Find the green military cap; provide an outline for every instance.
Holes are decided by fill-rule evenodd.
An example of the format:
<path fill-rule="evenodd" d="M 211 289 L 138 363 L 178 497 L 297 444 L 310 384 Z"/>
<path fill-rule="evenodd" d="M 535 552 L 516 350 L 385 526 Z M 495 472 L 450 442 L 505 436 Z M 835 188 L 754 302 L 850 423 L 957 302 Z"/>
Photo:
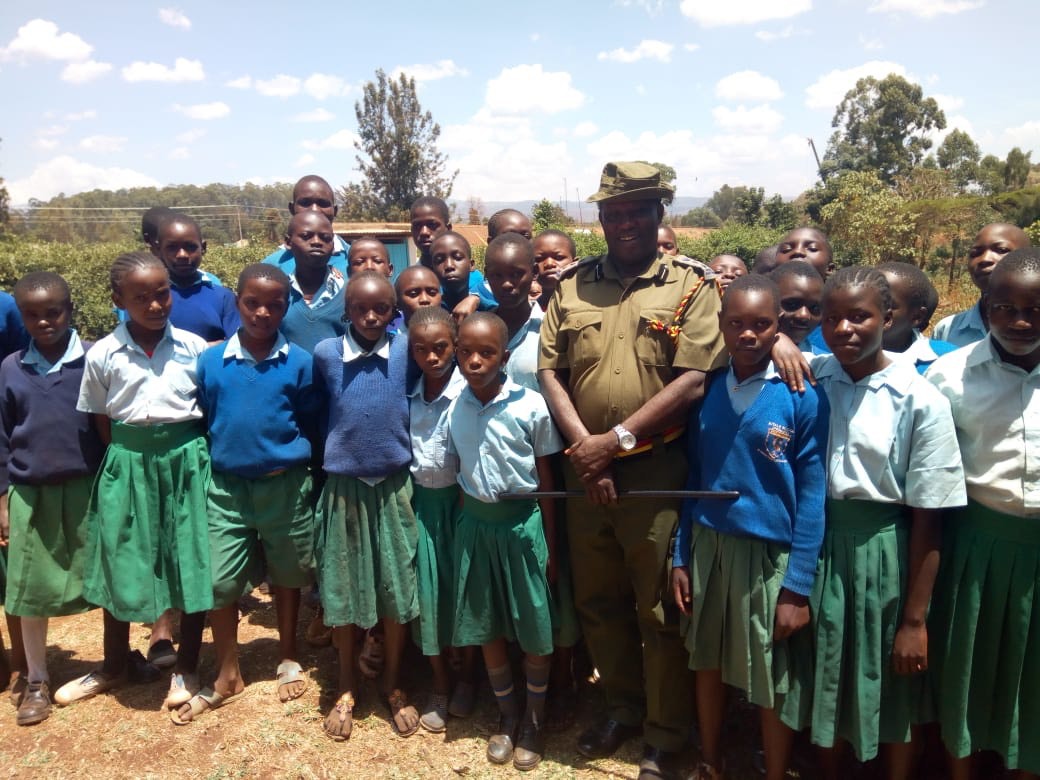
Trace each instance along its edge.
<path fill-rule="evenodd" d="M 654 166 L 643 162 L 610 162 L 605 165 L 601 176 L 600 189 L 586 200 L 590 203 L 601 203 L 615 201 L 658 199 L 672 198 L 676 189 L 662 179 L 660 170 Z"/>

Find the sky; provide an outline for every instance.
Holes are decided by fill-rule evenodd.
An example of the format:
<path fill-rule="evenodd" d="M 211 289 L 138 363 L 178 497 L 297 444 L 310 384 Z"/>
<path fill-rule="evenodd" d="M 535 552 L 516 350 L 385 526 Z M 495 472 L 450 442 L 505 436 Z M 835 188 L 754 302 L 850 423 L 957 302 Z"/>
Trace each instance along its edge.
<path fill-rule="evenodd" d="M 266 2 L 37 2 L 0 6 L 0 172 L 15 204 L 88 190 L 178 184 L 290 182 L 314 172 L 338 186 L 357 180 L 355 102 L 378 68 L 415 77 L 421 102 L 442 128 L 439 147 L 459 171 L 451 198 L 503 201 L 547 198 L 572 205 L 595 191 L 604 162 L 643 158 L 675 167 L 679 196 L 707 196 L 724 184 L 758 186 L 790 198 L 814 184 L 815 166 L 807 138 L 824 154 L 836 105 L 860 77 L 895 72 L 922 85 L 946 113 L 948 127 L 967 131 L 986 152 L 1002 157 L 1016 144 L 1040 160 L 1040 91 L 1035 89 L 1036 57 L 1029 42 L 1040 27 L 1038 0 L 623 0 L 505 3 L 336 2 L 308 6 Z"/>

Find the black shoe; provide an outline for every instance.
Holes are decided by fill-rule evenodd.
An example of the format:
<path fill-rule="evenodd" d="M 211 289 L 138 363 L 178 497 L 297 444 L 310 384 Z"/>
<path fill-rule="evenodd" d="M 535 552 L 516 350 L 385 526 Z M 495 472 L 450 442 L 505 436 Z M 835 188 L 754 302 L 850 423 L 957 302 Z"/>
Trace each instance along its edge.
<path fill-rule="evenodd" d="M 137 684 L 153 683 L 161 679 L 162 673 L 160 669 L 153 664 L 148 662 L 139 650 L 135 650 L 128 654 L 126 667 L 127 679 L 130 683 Z"/>
<path fill-rule="evenodd" d="M 520 720 L 517 716 L 500 716 L 499 726 L 496 734 L 489 738 L 486 754 L 489 761 L 496 764 L 504 764 L 509 762 L 513 757 Z"/>
<path fill-rule="evenodd" d="M 642 727 L 624 724 L 612 719 L 605 719 L 588 729 L 579 736 L 577 743 L 577 749 L 580 754 L 591 759 L 605 758 L 614 754 L 625 741 L 642 733 Z"/>
<path fill-rule="evenodd" d="M 522 722 L 513 753 L 513 762 L 514 768 L 520 771 L 528 771 L 537 767 L 541 760 L 544 749 L 544 728 L 533 716 L 526 716 Z"/>
<path fill-rule="evenodd" d="M 639 765 L 638 780 L 672 780 L 681 776 L 678 771 L 678 753 L 666 751 L 649 745 L 645 745 Z"/>

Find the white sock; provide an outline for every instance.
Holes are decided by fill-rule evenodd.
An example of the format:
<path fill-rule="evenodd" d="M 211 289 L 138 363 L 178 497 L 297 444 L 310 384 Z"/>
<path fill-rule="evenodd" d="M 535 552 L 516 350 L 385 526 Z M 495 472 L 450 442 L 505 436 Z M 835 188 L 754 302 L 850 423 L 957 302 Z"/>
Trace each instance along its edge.
<path fill-rule="evenodd" d="M 46 641 L 48 626 L 48 618 L 42 617 L 22 617 L 21 621 L 24 647 L 28 670 L 28 679 L 30 683 L 43 682 L 49 682 L 46 661 Z"/>

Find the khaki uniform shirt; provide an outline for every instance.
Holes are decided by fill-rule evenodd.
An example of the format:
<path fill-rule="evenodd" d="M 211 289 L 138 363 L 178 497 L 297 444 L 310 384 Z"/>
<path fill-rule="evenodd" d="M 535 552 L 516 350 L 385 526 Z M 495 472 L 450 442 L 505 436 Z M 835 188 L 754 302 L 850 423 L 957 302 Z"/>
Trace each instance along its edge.
<path fill-rule="evenodd" d="M 569 370 L 569 390 L 578 415 L 592 434 L 604 433 L 631 415 L 675 378 L 677 369 L 694 369 L 706 372 L 726 364 L 727 358 L 718 323 L 720 297 L 710 268 L 686 257 L 659 256 L 644 273 L 625 283 L 606 254 L 583 260 L 575 272 L 561 280 L 545 314 L 540 334 L 539 369 Z M 684 295 L 699 285 L 681 319 L 677 339 L 651 324 L 671 325 Z"/>

